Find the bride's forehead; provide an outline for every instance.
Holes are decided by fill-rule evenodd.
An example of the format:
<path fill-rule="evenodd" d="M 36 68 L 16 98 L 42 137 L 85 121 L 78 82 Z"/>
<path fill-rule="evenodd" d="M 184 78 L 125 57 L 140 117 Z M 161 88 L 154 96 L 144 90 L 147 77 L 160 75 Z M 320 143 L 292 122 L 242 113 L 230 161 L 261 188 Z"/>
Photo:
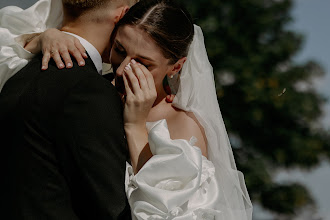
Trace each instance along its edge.
<path fill-rule="evenodd" d="M 149 50 L 156 50 L 160 49 L 158 47 L 152 38 L 144 31 L 136 27 L 132 26 L 125 25 L 125 26 L 119 28 L 116 36 L 116 40 L 120 41 L 121 44 L 125 47 L 130 47 L 134 46 L 134 48 L 137 48 Z"/>

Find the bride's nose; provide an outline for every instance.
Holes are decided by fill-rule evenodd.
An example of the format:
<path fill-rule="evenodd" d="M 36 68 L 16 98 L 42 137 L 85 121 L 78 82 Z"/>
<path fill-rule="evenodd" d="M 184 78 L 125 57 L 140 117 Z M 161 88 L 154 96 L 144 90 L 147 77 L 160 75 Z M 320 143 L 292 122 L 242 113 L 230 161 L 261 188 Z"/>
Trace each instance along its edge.
<path fill-rule="evenodd" d="M 118 68 L 117 67 L 116 74 L 117 76 L 121 76 L 123 75 L 125 66 L 129 64 L 132 58 L 128 56 L 122 61 L 122 62 Z"/>

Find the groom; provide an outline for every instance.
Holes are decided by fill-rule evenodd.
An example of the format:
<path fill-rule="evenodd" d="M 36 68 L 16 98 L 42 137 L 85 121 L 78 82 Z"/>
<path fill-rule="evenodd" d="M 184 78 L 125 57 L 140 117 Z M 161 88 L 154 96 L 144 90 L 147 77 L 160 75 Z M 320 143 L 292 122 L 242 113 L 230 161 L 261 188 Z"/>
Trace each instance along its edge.
<path fill-rule="evenodd" d="M 99 220 L 124 219 L 131 215 L 126 200 L 124 187 L 125 163 L 128 155 L 124 135 L 121 100 L 112 84 L 100 75 L 102 67 L 101 55 L 108 45 L 110 37 L 116 23 L 124 14 L 128 7 L 128 0 L 62 0 L 64 9 L 63 30 L 77 37 L 85 48 L 89 56 L 84 67 L 80 67 L 75 63 L 71 69 L 58 70 L 55 64 L 51 62 L 47 71 L 41 71 L 41 56 L 37 56 L 30 63 L 7 82 L 0 94 L 0 147 L 2 157 L 0 167 L 2 175 L 1 186 L 1 219 L 15 219 L 88 220 L 95 219 Z"/>

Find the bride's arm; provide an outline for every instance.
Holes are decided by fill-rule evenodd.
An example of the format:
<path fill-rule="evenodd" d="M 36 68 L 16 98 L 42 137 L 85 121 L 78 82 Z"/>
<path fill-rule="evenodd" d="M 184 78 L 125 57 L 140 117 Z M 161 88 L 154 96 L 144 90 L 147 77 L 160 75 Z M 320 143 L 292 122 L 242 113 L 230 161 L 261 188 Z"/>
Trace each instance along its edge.
<path fill-rule="evenodd" d="M 214 206 L 212 199 L 217 196 L 214 175 L 214 167 L 211 162 L 202 157 L 202 152 L 206 147 L 206 142 L 204 138 L 202 130 L 194 115 L 189 113 L 181 112 L 172 118 L 171 117 L 169 127 L 164 119 L 154 123 L 152 128 L 147 132 L 146 123 L 146 119 L 153 104 L 156 97 L 156 92 L 151 73 L 143 65 L 135 64 L 133 60 L 132 69 L 126 66 L 123 76 L 126 92 L 126 100 L 124 110 L 124 123 L 131 160 L 131 166 L 127 164 L 125 183 L 126 194 L 128 198 L 133 215 L 138 219 L 147 219 L 150 217 L 154 217 L 158 219 L 178 219 L 191 219 L 203 215 L 208 215 L 212 219 L 225 219 L 220 217 L 220 211 L 213 210 Z M 191 139 L 192 135 L 197 138 L 197 142 Z M 200 144 L 200 148 L 195 146 Z"/>
<path fill-rule="evenodd" d="M 62 6 L 61 1 L 44 0 L 40 0 L 28 9 L 24 10 L 15 6 L 10 6 L 0 9 L 0 67 L 1 71 L 0 76 L 0 90 L 1 90 L 6 81 L 27 64 L 29 60 L 33 58 L 33 54 L 25 50 L 19 41 L 21 39 L 28 41 L 33 36 L 34 36 L 50 27 L 59 27 L 62 21 Z M 23 34 L 27 34 L 26 37 L 22 36 Z"/>
<path fill-rule="evenodd" d="M 124 110 L 124 124 L 130 155 L 132 166 L 135 174 L 136 174 L 152 156 L 148 140 L 148 134 L 146 126 L 146 120 L 156 98 L 157 94 L 154 82 L 153 77 L 146 67 L 132 60 L 131 64 L 123 68 L 117 68 L 124 70 L 123 77 L 126 93 L 126 98 Z M 181 139 L 189 141 L 193 136 L 196 140 L 194 145 L 199 146 L 203 155 L 207 158 L 207 149 L 206 138 L 202 127 L 196 118 L 192 113 L 180 112 L 182 113 L 177 114 L 168 121 L 170 134 L 172 139 Z"/>
<path fill-rule="evenodd" d="M 147 68 L 133 60 L 132 59 L 131 63 L 124 68 L 123 79 L 126 92 L 126 97 L 124 109 L 124 126 L 130 154 L 130 157 L 134 173 L 137 173 L 142 167 L 152 156 L 148 141 L 148 134 L 146 126 L 146 120 L 152 106 L 157 96 L 156 88 L 155 87 L 153 77 Z"/>
<path fill-rule="evenodd" d="M 193 145 L 199 147 L 201 151 L 203 156 L 208 157 L 207 145 L 207 141 L 206 136 L 204 132 L 204 130 L 200 123 L 198 121 L 195 115 L 191 112 L 187 112 L 181 111 L 176 114 L 172 117 L 168 119 L 167 120 L 169 131 L 171 135 L 171 139 L 183 139 L 189 141 L 194 141 Z"/>
<path fill-rule="evenodd" d="M 63 34 L 59 31 L 56 32 L 55 29 L 47 30 L 50 28 L 58 28 L 61 26 L 63 14 L 61 1 L 47 0 L 40 0 L 29 8 L 24 10 L 15 6 L 10 6 L 0 9 L 0 44 L 1 52 L 0 65 L 8 68 L 1 68 L 6 71 L 6 75 L 11 76 L 27 64 L 27 62 L 36 54 L 44 50 L 43 65 L 47 70 L 49 59 L 53 58 L 60 69 L 64 67 L 62 60 L 63 59 L 67 67 L 73 66 L 69 53 L 77 60 L 80 65 L 83 65 L 84 61 L 82 57 L 87 58 L 84 48 L 76 38 Z M 7 79 L 0 79 L 3 81 L 7 80 L 8 76 L 3 78 Z M 46 30 L 46 34 L 40 34 Z M 50 53 L 54 51 L 57 53 Z"/>

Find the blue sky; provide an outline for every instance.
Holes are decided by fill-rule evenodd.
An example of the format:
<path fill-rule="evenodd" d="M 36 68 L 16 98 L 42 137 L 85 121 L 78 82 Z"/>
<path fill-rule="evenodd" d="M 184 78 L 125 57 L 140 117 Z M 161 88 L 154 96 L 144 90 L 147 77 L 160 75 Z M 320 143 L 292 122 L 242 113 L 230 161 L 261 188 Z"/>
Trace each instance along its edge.
<path fill-rule="evenodd" d="M 304 45 L 300 53 L 295 57 L 296 61 L 305 61 L 311 59 L 318 61 L 323 66 L 326 73 L 325 77 L 316 80 L 315 87 L 326 97 L 330 99 L 330 27 L 328 23 L 330 19 L 330 0 L 295 0 L 292 14 L 294 21 L 290 27 L 304 34 L 305 36 L 305 40 Z M 322 122 L 325 127 L 330 129 L 330 100 L 325 107 L 325 115 Z"/>
<path fill-rule="evenodd" d="M 329 24 L 330 18 L 330 0 L 294 0 L 294 6 L 292 11 L 292 15 L 294 20 L 289 27 L 304 34 L 305 36 L 305 41 L 301 50 L 294 59 L 297 62 L 303 62 L 312 59 L 317 61 L 323 66 L 326 73 L 325 77 L 315 80 L 314 87 L 322 94 L 329 99 L 328 104 L 324 106 L 325 115 L 320 122 L 323 126 L 330 129 L 330 28 Z M 287 182 L 298 181 L 304 183 L 311 191 L 319 207 L 318 215 L 324 218 L 322 220 L 330 220 L 330 211 L 329 207 L 330 201 L 330 163 L 325 161 L 318 167 L 311 171 L 302 171 L 297 169 L 285 172 L 281 172 L 276 176 L 276 180 L 280 182 Z M 9 5 L 16 5 L 25 8 L 31 5 L 37 0 L 2 0 L 0 3 L 0 8 Z M 258 219 L 262 220 L 271 219 L 270 214 L 264 213 L 258 216 Z M 305 219 L 312 220 L 311 216 Z M 299 217 L 300 220 L 305 218 Z"/>
<path fill-rule="evenodd" d="M 18 6 L 22 8 L 26 8 L 30 6 L 35 2 L 38 0 L 2 0 L 0 3 L 0 8 L 10 5 L 14 5 Z"/>

